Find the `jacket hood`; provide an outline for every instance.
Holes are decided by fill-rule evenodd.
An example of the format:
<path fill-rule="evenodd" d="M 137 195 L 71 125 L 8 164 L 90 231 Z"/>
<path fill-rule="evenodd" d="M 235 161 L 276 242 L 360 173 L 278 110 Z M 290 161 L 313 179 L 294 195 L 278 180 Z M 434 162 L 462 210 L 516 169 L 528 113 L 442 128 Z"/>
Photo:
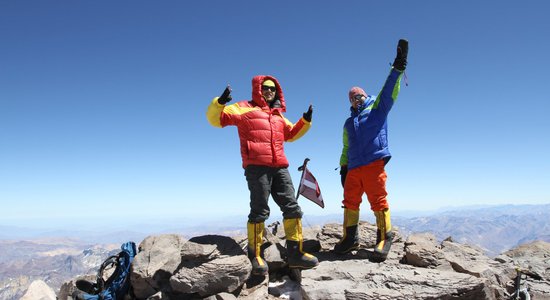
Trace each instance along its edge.
<path fill-rule="evenodd" d="M 268 75 L 259 75 L 252 78 L 252 101 L 261 107 L 269 107 L 267 101 L 263 98 L 262 93 L 262 87 L 261 89 L 262 83 L 266 80 L 271 80 L 275 83 L 276 87 L 276 92 L 275 101 L 279 100 L 280 104 L 280 108 L 279 108 L 282 112 L 286 112 L 286 104 L 284 99 L 284 95 L 281 87 L 278 81 L 275 77 Z"/>

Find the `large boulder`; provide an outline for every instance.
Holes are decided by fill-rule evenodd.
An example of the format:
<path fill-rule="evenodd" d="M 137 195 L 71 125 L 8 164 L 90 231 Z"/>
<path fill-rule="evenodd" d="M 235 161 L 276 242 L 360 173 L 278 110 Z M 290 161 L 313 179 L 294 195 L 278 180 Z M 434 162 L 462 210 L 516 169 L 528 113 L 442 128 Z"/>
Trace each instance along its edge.
<path fill-rule="evenodd" d="M 231 293 L 240 288 L 249 277 L 251 269 L 250 261 L 236 241 L 228 237 L 214 235 L 200 236 L 187 241 L 178 235 L 168 234 L 164 235 L 147 237 L 139 246 L 139 252 L 134 260 L 131 281 L 135 296 L 139 299 L 145 299 L 161 292 L 164 297 L 205 297 L 221 293 Z"/>
<path fill-rule="evenodd" d="M 550 243 L 542 241 L 535 241 L 530 243 L 521 245 L 502 254 L 495 259 L 503 262 L 504 268 L 503 273 L 517 275 L 516 268 L 521 269 L 523 282 L 528 286 L 532 299 L 541 299 L 550 300 Z M 513 281 L 511 275 L 506 286 L 510 292 L 513 290 Z"/>
<path fill-rule="evenodd" d="M 451 237 L 438 244 L 433 234 L 427 233 L 420 233 L 409 236 L 405 245 L 405 256 L 402 262 L 409 265 L 425 268 L 434 268 L 439 270 L 452 271 L 460 273 L 468 274 L 472 276 L 485 279 L 487 288 L 491 290 L 493 295 L 505 295 L 505 290 L 500 283 L 503 279 L 499 278 L 498 263 L 485 255 L 482 250 L 476 248 L 471 246 L 454 242 Z"/>
<path fill-rule="evenodd" d="M 436 240 L 435 235 L 428 233 L 411 234 L 405 243 L 405 255 L 403 261 L 405 263 L 413 266 L 425 268 L 437 269 L 444 268 L 442 269 L 453 270 L 446 260 L 440 244 Z"/>

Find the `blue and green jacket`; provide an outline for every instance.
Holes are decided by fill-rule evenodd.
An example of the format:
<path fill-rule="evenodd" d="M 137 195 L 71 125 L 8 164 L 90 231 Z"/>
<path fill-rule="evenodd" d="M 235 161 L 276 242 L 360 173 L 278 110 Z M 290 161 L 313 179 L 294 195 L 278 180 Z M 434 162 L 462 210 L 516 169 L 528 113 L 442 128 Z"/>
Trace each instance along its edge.
<path fill-rule="evenodd" d="M 340 165 L 347 165 L 349 170 L 366 165 L 376 160 L 383 159 L 387 163 L 391 157 L 388 145 L 387 130 L 387 116 L 397 98 L 400 88 L 400 83 L 402 76 L 402 72 L 392 68 L 381 91 L 378 96 L 367 96 L 365 103 L 356 110 L 351 107 L 351 115 L 345 122 L 343 136 L 343 148 L 340 160 Z"/>

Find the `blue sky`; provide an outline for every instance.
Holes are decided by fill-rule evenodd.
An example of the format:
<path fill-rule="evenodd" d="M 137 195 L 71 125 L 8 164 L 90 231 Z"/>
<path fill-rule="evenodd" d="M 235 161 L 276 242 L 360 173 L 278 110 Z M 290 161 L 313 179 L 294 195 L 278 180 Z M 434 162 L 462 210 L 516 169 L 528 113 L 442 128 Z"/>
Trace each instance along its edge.
<path fill-rule="evenodd" d="M 349 116 L 347 90 L 358 84 L 370 94 L 378 93 L 388 73 L 399 37 L 410 40 L 408 79 L 389 117 L 389 142 L 393 158 L 387 167 L 389 200 L 392 210 L 429 210 L 450 206 L 521 203 L 526 204 L 549 203 L 550 103 L 547 88 L 550 46 L 549 4 L 545 1 L 435 1 L 378 3 L 374 1 L 276 1 L 5 1 L 0 3 L 0 223 L 15 224 L 38 218 L 54 219 L 108 216 L 120 213 L 131 218 L 209 218 L 248 214 L 249 196 L 242 168 L 236 127 L 212 128 L 205 119 L 206 106 L 230 82 L 234 100 L 250 99 L 252 76 L 269 73 L 280 80 L 287 103 L 287 118 L 295 123 L 311 102 L 314 106 L 313 127 L 304 138 L 285 145 L 295 186 L 300 176 L 296 169 L 306 156 L 311 159 L 310 168 L 320 183 L 326 204 L 324 210 L 301 198 L 300 202 L 306 215 L 341 213 L 342 192 L 338 171 L 343 121 Z M 281 216 L 278 207 L 271 201 L 272 217 Z M 363 212 L 369 212 L 364 198 Z"/>

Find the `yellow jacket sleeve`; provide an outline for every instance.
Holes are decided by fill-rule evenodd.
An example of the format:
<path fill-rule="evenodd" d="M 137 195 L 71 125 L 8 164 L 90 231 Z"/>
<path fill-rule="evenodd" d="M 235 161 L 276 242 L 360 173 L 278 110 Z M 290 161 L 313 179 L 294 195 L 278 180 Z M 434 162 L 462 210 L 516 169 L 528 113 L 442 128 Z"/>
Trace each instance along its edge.
<path fill-rule="evenodd" d="M 296 124 L 292 124 L 288 119 L 284 118 L 287 128 L 285 136 L 285 141 L 292 142 L 297 140 L 303 136 L 311 127 L 311 122 L 307 121 L 302 117 Z"/>
<path fill-rule="evenodd" d="M 226 105 L 219 104 L 218 102 L 218 98 L 220 97 L 215 97 L 207 109 L 206 116 L 208 121 L 212 126 L 221 128 L 222 127 L 221 122 L 221 115 L 225 106 Z"/>

